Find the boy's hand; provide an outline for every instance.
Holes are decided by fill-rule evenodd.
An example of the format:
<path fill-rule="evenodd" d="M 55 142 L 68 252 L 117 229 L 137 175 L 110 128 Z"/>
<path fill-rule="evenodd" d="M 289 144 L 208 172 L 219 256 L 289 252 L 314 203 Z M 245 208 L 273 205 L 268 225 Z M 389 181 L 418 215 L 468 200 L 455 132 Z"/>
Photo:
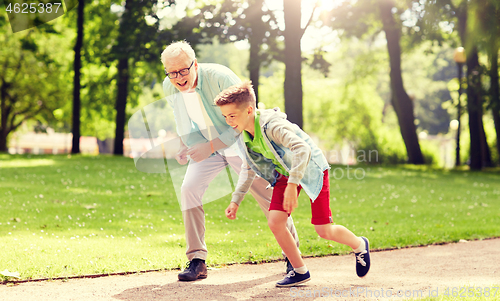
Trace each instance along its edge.
<path fill-rule="evenodd" d="M 234 220 L 236 218 L 236 214 L 239 207 L 240 206 L 233 202 L 232 201 L 225 211 L 226 217 L 232 220 Z"/>
<path fill-rule="evenodd" d="M 291 214 L 292 213 L 294 209 L 298 207 L 298 200 L 297 189 L 298 185 L 293 183 L 288 183 L 284 193 L 283 209 L 289 214 Z"/>
<path fill-rule="evenodd" d="M 212 153 L 211 149 L 210 142 L 206 142 L 208 143 L 201 143 L 194 146 L 188 149 L 187 154 L 188 155 L 196 162 L 200 162 L 208 158 Z"/>

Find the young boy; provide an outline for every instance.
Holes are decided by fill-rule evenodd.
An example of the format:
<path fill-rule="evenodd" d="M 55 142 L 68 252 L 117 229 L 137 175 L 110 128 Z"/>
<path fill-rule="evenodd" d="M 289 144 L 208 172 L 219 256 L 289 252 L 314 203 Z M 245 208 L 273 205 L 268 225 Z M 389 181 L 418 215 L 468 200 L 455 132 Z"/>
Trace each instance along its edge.
<path fill-rule="evenodd" d="M 237 143 L 245 158 L 237 185 L 230 204 L 226 210 L 226 216 L 231 219 L 235 219 L 238 208 L 237 203 L 243 199 L 254 179 L 256 174 L 265 179 L 274 187 L 269 213 L 268 224 L 277 241 L 294 268 L 283 280 L 278 282 L 275 286 L 282 287 L 294 286 L 310 280 L 310 274 L 289 231 L 286 227 L 286 220 L 293 210 L 298 207 L 298 194 L 302 188 L 310 198 L 312 215 L 311 222 L 320 237 L 350 246 L 354 251 L 356 258 L 356 272 L 359 277 L 363 277 L 368 273 L 370 266 L 369 243 L 365 237 L 358 237 L 342 225 L 333 225 L 329 203 L 329 183 L 328 172 L 329 166 L 322 152 L 306 133 L 286 119 L 286 114 L 280 112 L 278 108 L 266 110 L 255 110 L 255 95 L 251 83 L 247 81 L 222 91 L 213 102 L 219 107 L 228 124 L 241 133 Z"/>

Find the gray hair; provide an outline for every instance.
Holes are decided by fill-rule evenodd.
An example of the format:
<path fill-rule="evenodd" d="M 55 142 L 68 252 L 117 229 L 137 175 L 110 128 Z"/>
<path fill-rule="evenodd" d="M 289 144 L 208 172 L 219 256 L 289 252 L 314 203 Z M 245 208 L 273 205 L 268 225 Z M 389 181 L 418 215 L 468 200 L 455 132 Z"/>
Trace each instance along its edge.
<path fill-rule="evenodd" d="M 184 53 L 187 55 L 190 60 L 194 60 L 195 58 L 195 53 L 193 49 L 190 45 L 189 43 L 184 40 L 183 41 L 179 41 L 171 43 L 170 45 L 165 48 L 161 55 L 161 61 L 165 66 L 166 59 L 169 58 L 176 57 Z"/>

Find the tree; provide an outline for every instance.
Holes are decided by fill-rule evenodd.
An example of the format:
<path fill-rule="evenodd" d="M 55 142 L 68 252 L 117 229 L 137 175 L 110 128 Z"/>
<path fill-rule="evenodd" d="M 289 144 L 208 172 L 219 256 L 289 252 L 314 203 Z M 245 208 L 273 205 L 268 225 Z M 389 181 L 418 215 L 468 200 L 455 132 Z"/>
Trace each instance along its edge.
<path fill-rule="evenodd" d="M 72 131 L 73 135 L 72 140 L 72 149 L 71 153 L 75 154 L 80 153 L 80 107 L 81 103 L 80 98 L 80 91 L 81 85 L 80 81 L 81 63 L 81 51 L 83 46 L 84 26 L 84 14 L 85 0 L 80 0 L 78 5 L 77 24 L 77 36 L 74 49 L 75 56 L 73 66 L 74 71 L 73 90 L 73 103 L 72 126 Z"/>
<path fill-rule="evenodd" d="M 470 7 L 470 2 L 463 0 L 458 7 L 452 7 L 458 11 L 457 18 L 459 18 L 459 32 L 463 46 L 465 45 L 467 60 L 466 64 L 467 68 L 467 106 L 469 118 L 469 123 L 470 139 L 471 143 L 470 148 L 470 167 L 474 170 L 480 170 L 482 167 L 491 165 L 491 157 L 488 146 L 483 124 L 483 108 L 484 98 L 481 77 L 483 72 L 479 62 L 479 51 L 478 47 L 479 39 L 476 35 L 473 29 L 473 25 L 470 21 L 470 14 L 473 10 Z"/>
<path fill-rule="evenodd" d="M 285 41 L 284 58 L 284 62 L 286 67 L 285 72 L 284 90 L 285 102 L 285 110 L 290 121 L 303 128 L 303 112 L 302 99 L 303 95 L 302 86 L 302 61 L 303 61 L 300 43 L 305 31 L 310 24 L 312 20 L 319 2 L 317 2 L 306 25 L 302 29 L 301 24 L 301 0 L 290 0 L 288 1 L 283 1 L 284 5 L 284 16 L 285 24 L 284 37 Z"/>
<path fill-rule="evenodd" d="M 482 120 L 483 110 L 481 75 L 481 67 L 479 64 L 477 46 L 473 46 L 468 43 L 467 60 L 467 106 L 469 118 L 470 142 L 471 140 L 470 151 L 470 168 L 476 170 L 480 170 L 485 164 L 485 157 L 484 153 L 485 147 L 487 147 Z"/>
<path fill-rule="evenodd" d="M 67 43 L 62 34 L 58 33 L 52 25 L 46 24 L 21 32 L 12 34 L 3 16 L 0 16 L 0 25 L 3 33 L 0 37 L 0 42 L 2 46 L 0 50 L 0 151 L 7 151 L 8 136 L 17 129 L 23 122 L 35 119 L 45 123 L 53 117 L 53 111 L 59 108 L 64 104 L 64 100 L 69 98 L 67 75 L 64 68 L 64 50 Z"/>
<path fill-rule="evenodd" d="M 123 145 L 126 117 L 126 109 L 131 71 L 131 62 L 157 62 L 157 58 L 161 48 L 159 38 L 159 20 L 153 11 L 156 1 L 134 0 L 126 0 L 124 10 L 120 20 L 117 39 L 110 54 L 111 59 L 118 61 L 117 70 L 117 88 L 116 103 L 115 107 L 116 111 L 116 125 L 114 147 L 113 154 L 118 155 L 123 155 Z M 155 21 L 150 25 L 146 20 L 147 15 Z"/>
<path fill-rule="evenodd" d="M 490 87 L 488 93 L 489 99 L 489 103 L 488 107 L 491 109 L 497 138 L 496 141 L 497 154 L 500 154 L 500 97 L 499 76 L 498 53 L 500 49 L 500 3 L 492 1 L 485 1 L 473 8 L 474 12 L 473 17 L 474 27 L 476 28 L 475 33 L 481 36 L 480 44 L 488 56 L 489 66 L 488 74 L 490 79 Z"/>
<path fill-rule="evenodd" d="M 499 157 L 499 164 L 500 162 L 500 92 L 498 66 L 498 61 L 499 57 L 498 54 L 499 50 L 498 43 L 498 37 L 495 41 L 497 45 L 495 51 L 493 46 L 489 54 L 490 68 L 489 72 L 490 78 L 490 101 L 493 118 L 495 127 L 496 135 L 496 141 L 497 153 Z"/>
<path fill-rule="evenodd" d="M 250 45 L 248 67 L 250 79 L 252 81 L 258 104 L 259 98 L 260 70 L 263 65 L 271 62 L 275 57 L 279 57 L 277 46 L 277 37 L 282 34 L 277 25 L 276 19 L 273 13 L 266 8 L 263 0 L 250 0 L 242 4 L 238 8 L 232 9 L 234 25 L 227 24 L 233 22 L 230 20 L 226 20 L 226 27 L 218 33 L 227 41 L 243 40 L 247 39 Z M 233 7 L 239 3 L 232 1 L 226 1 L 233 4 Z M 238 14 L 239 8 L 243 8 L 242 13 Z"/>
<path fill-rule="evenodd" d="M 262 44 L 266 38 L 266 31 L 265 24 L 262 19 L 262 12 L 263 0 L 255 0 L 249 6 L 248 17 L 248 21 L 251 25 L 252 30 L 248 40 L 250 44 L 250 55 L 248 64 L 248 68 L 250 75 L 250 79 L 253 84 L 255 92 L 257 104 L 258 104 L 259 96 L 258 91 L 259 89 L 260 68 L 264 59 L 262 53 L 261 54 Z"/>
<path fill-rule="evenodd" d="M 470 168 L 473 170 L 479 170 L 485 166 L 491 166 L 491 156 L 487 142 L 482 119 L 485 94 L 483 90 L 481 77 L 483 73 L 483 69 L 479 62 L 479 53 L 481 46 L 481 35 L 478 34 L 478 27 L 476 15 L 477 8 L 491 1 L 481 2 L 478 0 L 463 0 L 459 1 L 441 0 L 436 0 L 423 3 L 415 6 L 424 11 L 423 17 L 420 17 L 415 27 L 420 29 L 415 34 L 418 38 L 436 41 L 441 41 L 446 37 L 440 25 L 443 22 L 447 22 L 455 28 L 452 32 L 457 34 L 460 42 L 465 47 L 467 60 L 466 64 L 467 68 L 467 107 L 469 119 L 470 149 Z"/>
<path fill-rule="evenodd" d="M 116 85 L 115 83 L 117 64 L 111 57 L 112 44 L 116 41 L 118 33 L 116 24 L 119 17 L 115 10 L 117 6 L 113 5 L 113 0 L 86 2 L 85 9 L 85 34 L 83 42 L 82 61 L 81 92 L 81 123 L 86 125 L 80 129 L 82 135 L 97 137 L 100 152 L 101 147 L 105 142 L 108 146 L 107 153 L 112 149 L 112 141 L 109 141 L 115 136 L 115 120 L 116 116 L 115 107 L 115 99 L 111 96 L 116 94 Z"/>
<path fill-rule="evenodd" d="M 406 92 L 403 82 L 401 71 L 401 47 L 400 43 L 402 32 L 402 17 L 395 14 L 405 10 L 401 7 L 397 7 L 393 0 L 362 0 L 355 2 L 346 2 L 332 11 L 329 16 L 325 16 L 331 26 L 335 29 L 340 29 L 348 36 L 362 36 L 368 33 L 376 35 L 383 29 L 386 38 L 390 64 L 391 96 L 391 103 L 397 115 L 401 133 L 404 141 L 408 156 L 408 162 L 412 164 L 423 164 L 424 160 L 416 133 L 415 119 L 413 109 L 413 102 Z"/>
<path fill-rule="evenodd" d="M 397 115 L 401 133 L 407 150 L 409 163 L 416 164 L 424 164 L 424 159 L 419 144 L 414 121 L 413 103 L 406 91 L 404 87 L 401 70 L 401 49 L 400 45 L 401 29 L 401 24 L 397 23 L 391 9 L 395 7 L 393 0 L 380 0 L 379 5 L 380 15 L 386 37 L 390 63 L 390 73 L 391 89 L 392 93 L 391 98 L 391 102 Z"/>
<path fill-rule="evenodd" d="M 302 59 L 300 42 L 304 31 L 301 27 L 300 21 L 301 19 L 301 0 L 290 0 L 284 2 L 285 32 L 284 30 L 285 46 L 284 52 L 285 74 L 284 86 L 285 108 L 288 118 L 291 122 L 296 124 L 300 127 L 303 127 L 303 112 L 302 99 L 303 95 L 302 86 Z"/>

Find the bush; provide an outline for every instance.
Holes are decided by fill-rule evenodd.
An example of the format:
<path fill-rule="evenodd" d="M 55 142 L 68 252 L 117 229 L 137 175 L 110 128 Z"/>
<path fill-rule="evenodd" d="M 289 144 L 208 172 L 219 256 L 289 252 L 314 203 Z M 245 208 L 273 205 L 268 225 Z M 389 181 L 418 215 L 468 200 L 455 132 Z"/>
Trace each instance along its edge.
<path fill-rule="evenodd" d="M 377 134 L 378 137 L 377 148 L 379 155 L 379 162 L 374 163 L 387 164 L 402 164 L 407 162 L 407 155 L 405 146 L 400 133 L 397 129 L 392 129 L 385 125 L 378 129 Z"/>
<path fill-rule="evenodd" d="M 425 164 L 427 165 L 438 166 L 444 166 L 445 163 L 440 155 L 440 151 L 438 145 L 432 141 L 426 140 L 423 140 L 419 141 Z"/>

